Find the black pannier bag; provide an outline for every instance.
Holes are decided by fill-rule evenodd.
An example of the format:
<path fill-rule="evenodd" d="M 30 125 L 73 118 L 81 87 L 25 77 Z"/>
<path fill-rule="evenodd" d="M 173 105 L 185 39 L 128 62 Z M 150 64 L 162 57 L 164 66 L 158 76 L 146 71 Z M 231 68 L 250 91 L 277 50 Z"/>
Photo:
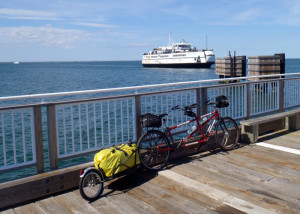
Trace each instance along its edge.
<path fill-rule="evenodd" d="M 161 117 L 158 116 L 150 113 L 146 113 L 146 114 L 141 115 L 141 123 L 143 127 L 160 127 L 162 124 Z"/>
<path fill-rule="evenodd" d="M 216 97 L 216 106 L 217 108 L 221 108 L 228 107 L 229 106 L 229 102 L 227 97 L 223 95 Z"/>

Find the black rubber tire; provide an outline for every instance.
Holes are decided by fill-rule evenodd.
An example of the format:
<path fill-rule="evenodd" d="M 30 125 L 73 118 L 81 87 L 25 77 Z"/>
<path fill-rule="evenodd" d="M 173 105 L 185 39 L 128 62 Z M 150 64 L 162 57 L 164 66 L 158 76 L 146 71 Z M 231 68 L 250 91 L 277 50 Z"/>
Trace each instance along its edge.
<path fill-rule="evenodd" d="M 98 170 L 96 169 L 90 169 L 84 176 L 80 178 L 79 187 L 80 193 L 82 197 L 86 200 L 91 201 L 93 201 L 99 198 L 103 192 L 104 178 L 103 174 Z"/>
<path fill-rule="evenodd" d="M 235 148 L 238 142 L 239 138 L 239 131 L 237 123 L 232 118 L 228 117 L 223 117 L 225 118 L 220 118 L 220 119 L 216 125 L 216 131 L 217 131 L 215 135 L 217 145 L 219 145 L 222 149 L 226 150 L 230 150 Z"/>
<path fill-rule="evenodd" d="M 150 171 L 157 171 L 165 167 L 169 159 L 170 155 L 170 150 L 171 150 L 169 141 L 167 137 L 161 131 L 155 130 L 151 130 L 142 135 L 138 142 L 138 151 L 140 160 L 143 167 Z M 159 151 L 159 149 L 163 149 L 163 151 Z M 158 150 L 158 146 L 160 147 Z"/>

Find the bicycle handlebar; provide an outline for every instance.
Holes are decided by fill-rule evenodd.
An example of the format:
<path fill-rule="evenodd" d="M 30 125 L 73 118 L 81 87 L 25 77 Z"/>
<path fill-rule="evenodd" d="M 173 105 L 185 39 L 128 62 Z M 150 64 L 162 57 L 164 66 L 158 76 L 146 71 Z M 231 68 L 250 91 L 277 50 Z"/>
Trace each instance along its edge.
<path fill-rule="evenodd" d="M 173 107 L 172 106 L 171 110 L 175 110 L 180 109 L 179 105 L 177 105 Z"/>
<path fill-rule="evenodd" d="M 204 103 L 207 105 L 215 105 L 216 103 L 217 102 L 212 102 L 209 100 L 208 100 Z"/>
<path fill-rule="evenodd" d="M 171 108 L 171 110 L 177 110 L 188 111 L 192 109 L 197 107 L 198 106 L 197 103 L 195 103 L 190 105 L 183 107 L 185 108 L 180 108 L 179 105 L 177 105 Z"/>

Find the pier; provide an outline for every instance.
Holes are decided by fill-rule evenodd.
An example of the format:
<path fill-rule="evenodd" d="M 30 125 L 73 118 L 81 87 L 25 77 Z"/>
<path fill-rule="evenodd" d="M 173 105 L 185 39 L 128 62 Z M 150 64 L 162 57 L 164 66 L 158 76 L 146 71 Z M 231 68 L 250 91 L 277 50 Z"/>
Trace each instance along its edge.
<path fill-rule="evenodd" d="M 205 152 L 180 158 L 171 162 L 166 169 L 155 174 L 142 171 L 117 179 L 107 183 L 102 198 L 90 203 L 81 198 L 78 188 L 72 188 L 71 190 L 32 201 L 32 202 L 6 209 L 3 213 L 122 213 L 126 212 L 131 213 L 300 213 L 300 201 L 299 197 L 300 187 L 300 146 L 299 141 L 300 131 L 278 133 L 273 137 L 266 136 L 260 140 L 264 142 L 251 145 L 242 145 L 241 147 L 227 153 L 221 152 Z M 73 178 L 78 181 L 78 176 Z"/>
<path fill-rule="evenodd" d="M 216 150 L 212 152 L 203 150 L 199 153 L 174 159 L 167 169 L 156 174 L 150 174 L 143 171 L 112 181 L 105 190 L 104 197 L 90 204 L 81 199 L 78 190 L 79 170 L 91 165 L 92 156 L 86 156 L 93 154 L 101 148 L 131 140 L 136 141 L 141 134 L 139 119 L 140 115 L 148 112 L 169 114 L 167 121 L 169 125 L 184 121 L 188 118 L 176 112 L 171 112 L 171 107 L 177 105 L 182 106 L 198 102 L 197 114 L 203 114 L 211 110 L 205 104 L 205 100 L 212 100 L 220 94 L 229 97 L 230 106 L 220 110 L 221 114 L 230 116 L 239 121 L 269 114 L 275 114 L 300 107 L 300 73 L 257 77 L 265 80 L 250 81 L 248 77 L 231 78 L 240 82 L 219 85 L 219 80 L 210 80 L 143 86 L 75 92 L 30 95 L 0 98 L 0 102 L 18 102 L 18 104 L 0 107 L 0 171 L 2 176 L 10 172 L 17 172 L 29 168 L 34 168 L 31 176 L 11 181 L 0 183 L 0 208 L 15 213 L 30 211 L 35 212 L 56 212 L 60 210 L 66 212 L 105 212 L 112 209 L 117 213 L 123 210 L 151 213 L 166 212 L 212 212 L 244 212 L 249 213 L 270 212 L 295 213 L 299 212 L 299 154 L 298 131 L 285 133 L 278 138 L 263 138 L 264 144 L 241 145 L 241 147 L 227 153 Z M 260 146 L 269 144 L 280 146 L 271 148 Z M 71 163 L 79 157 L 84 163 Z M 281 151 L 281 147 L 289 148 L 291 152 Z M 30 100 L 30 104 L 19 104 L 24 100 Z M 187 131 L 189 127 L 183 127 L 181 131 Z M 21 207 L 19 203 L 27 203 Z"/>

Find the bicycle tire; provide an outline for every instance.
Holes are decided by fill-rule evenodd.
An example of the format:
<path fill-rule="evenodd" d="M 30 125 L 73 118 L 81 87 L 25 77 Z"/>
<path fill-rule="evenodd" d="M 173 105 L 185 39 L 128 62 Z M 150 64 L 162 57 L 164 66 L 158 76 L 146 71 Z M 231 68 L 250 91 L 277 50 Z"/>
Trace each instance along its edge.
<path fill-rule="evenodd" d="M 80 193 L 81 195 L 84 199 L 89 201 L 93 201 L 99 198 L 103 191 L 104 177 L 102 173 L 99 170 L 95 169 L 90 169 L 84 176 L 80 178 L 79 187 Z"/>
<path fill-rule="evenodd" d="M 167 137 L 161 131 L 155 130 L 151 130 L 142 135 L 138 142 L 138 152 L 141 163 L 143 167 L 150 171 L 157 171 L 161 169 L 166 166 L 170 156 L 170 150 L 171 150 L 169 141 Z"/>
<path fill-rule="evenodd" d="M 215 136 L 217 145 L 219 145 L 222 149 L 226 150 L 230 150 L 234 148 L 237 144 L 239 139 L 239 131 L 238 126 L 234 119 L 233 119 L 229 117 L 223 117 L 225 118 L 220 118 L 220 119 L 216 125 L 216 132 Z"/>

